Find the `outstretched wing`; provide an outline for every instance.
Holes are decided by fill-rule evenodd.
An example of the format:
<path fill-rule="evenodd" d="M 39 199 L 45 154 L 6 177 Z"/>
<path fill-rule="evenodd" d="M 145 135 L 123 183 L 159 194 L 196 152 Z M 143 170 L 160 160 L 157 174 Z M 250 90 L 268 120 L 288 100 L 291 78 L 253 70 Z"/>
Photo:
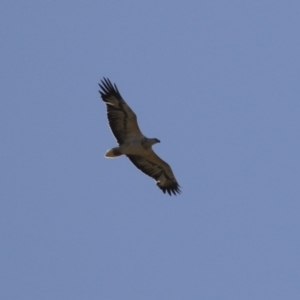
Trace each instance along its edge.
<path fill-rule="evenodd" d="M 155 179 L 159 188 L 165 193 L 167 192 L 170 195 L 178 193 L 179 194 L 181 193 L 179 184 L 178 184 L 170 166 L 164 161 L 160 157 L 159 158 L 151 148 L 146 154 L 141 156 L 137 155 L 126 155 L 136 167 L 149 176 Z"/>
<path fill-rule="evenodd" d="M 109 122 L 110 127 L 116 139 L 119 144 L 123 144 L 126 139 L 133 137 L 143 136 L 138 126 L 137 122 L 137 118 L 135 114 L 132 110 L 123 99 L 118 90 L 116 84 L 113 85 L 108 78 L 104 78 L 99 85 L 102 90 L 99 91 L 102 99 L 107 105 L 107 115 Z"/>

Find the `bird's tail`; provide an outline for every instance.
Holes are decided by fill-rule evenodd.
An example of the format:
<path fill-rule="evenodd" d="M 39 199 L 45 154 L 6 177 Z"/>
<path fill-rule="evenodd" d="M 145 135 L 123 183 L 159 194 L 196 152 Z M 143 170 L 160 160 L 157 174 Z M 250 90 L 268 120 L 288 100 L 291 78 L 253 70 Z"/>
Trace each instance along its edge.
<path fill-rule="evenodd" d="M 119 148 L 120 147 L 115 147 L 117 148 L 112 148 L 110 149 L 106 152 L 105 157 L 110 158 L 114 158 L 122 155 L 123 153 L 122 154 Z"/>

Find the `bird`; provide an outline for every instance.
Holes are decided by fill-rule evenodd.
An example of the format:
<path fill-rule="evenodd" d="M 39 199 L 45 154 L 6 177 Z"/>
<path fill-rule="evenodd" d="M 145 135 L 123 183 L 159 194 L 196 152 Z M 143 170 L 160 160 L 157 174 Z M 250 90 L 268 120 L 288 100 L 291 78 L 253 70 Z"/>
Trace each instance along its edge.
<path fill-rule="evenodd" d="M 99 84 L 100 89 L 99 92 L 102 99 L 106 103 L 107 116 L 110 128 L 118 143 L 118 147 L 110 148 L 105 154 L 105 158 L 115 158 L 123 155 L 127 156 L 132 163 L 141 171 L 155 180 L 157 185 L 165 195 L 166 191 L 170 196 L 179 194 L 181 193 L 180 186 L 175 177 L 169 164 L 163 160 L 153 151 L 152 146 L 157 143 L 160 143 L 160 140 L 156 138 L 149 138 L 145 137 L 139 128 L 136 115 L 122 97 L 116 85 L 111 83 L 109 79 L 104 77 Z"/>

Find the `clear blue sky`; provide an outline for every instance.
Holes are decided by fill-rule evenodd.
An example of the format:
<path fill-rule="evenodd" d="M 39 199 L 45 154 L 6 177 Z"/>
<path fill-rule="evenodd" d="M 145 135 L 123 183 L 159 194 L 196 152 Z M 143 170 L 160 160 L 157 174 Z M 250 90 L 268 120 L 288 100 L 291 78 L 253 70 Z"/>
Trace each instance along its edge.
<path fill-rule="evenodd" d="M 0 180 L 1 187 L 0 216 L 1 251 L 0 258 L 0 298 L 9 300 L 146 299 L 298 300 L 300 293 L 300 120 L 300 1 L 172 1 L 2 1 L 0 5 L 0 75 L 0 150 L 1 157 Z M 175 197 L 164 195 L 156 186 L 153 180 L 139 171 L 124 157 L 113 160 L 104 159 L 104 152 L 116 144 L 107 124 L 105 106 L 99 97 L 97 84 L 104 75 L 116 83 L 122 95 L 138 115 L 140 127 L 146 136 L 159 138 L 161 143 L 154 146 L 155 152 L 170 164 L 182 188 L 182 195 Z"/>

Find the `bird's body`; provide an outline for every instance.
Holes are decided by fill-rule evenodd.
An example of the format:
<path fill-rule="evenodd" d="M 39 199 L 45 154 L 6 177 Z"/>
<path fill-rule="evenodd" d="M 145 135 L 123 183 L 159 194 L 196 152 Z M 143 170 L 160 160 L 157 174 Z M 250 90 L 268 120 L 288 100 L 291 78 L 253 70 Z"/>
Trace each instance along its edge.
<path fill-rule="evenodd" d="M 155 139 L 149 139 L 145 137 L 140 138 L 136 138 L 132 137 L 133 138 L 126 139 L 125 142 L 118 147 L 113 148 L 108 150 L 105 155 L 107 157 L 113 158 L 114 157 L 122 155 L 147 155 L 147 153 L 151 148 L 154 143 L 156 143 Z M 119 155 L 114 155 L 114 153 L 119 153 Z"/>
<path fill-rule="evenodd" d="M 143 135 L 138 126 L 136 115 L 123 99 L 120 94 L 116 86 L 117 85 L 112 85 L 109 79 L 104 78 L 99 85 L 101 89 L 100 93 L 102 100 L 107 104 L 107 114 L 110 127 L 120 146 L 108 150 L 105 155 L 108 158 L 114 158 L 122 155 L 126 155 L 136 167 L 149 176 L 155 179 L 159 188 L 164 192 L 168 192 L 169 195 L 173 194 L 180 193 L 180 187 L 176 180 L 170 167 L 167 163 L 158 157 L 152 149 L 153 145 L 160 142 L 157 138 L 148 138 Z"/>

